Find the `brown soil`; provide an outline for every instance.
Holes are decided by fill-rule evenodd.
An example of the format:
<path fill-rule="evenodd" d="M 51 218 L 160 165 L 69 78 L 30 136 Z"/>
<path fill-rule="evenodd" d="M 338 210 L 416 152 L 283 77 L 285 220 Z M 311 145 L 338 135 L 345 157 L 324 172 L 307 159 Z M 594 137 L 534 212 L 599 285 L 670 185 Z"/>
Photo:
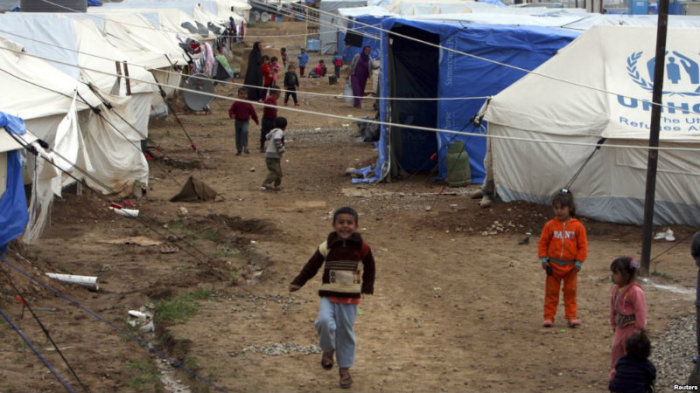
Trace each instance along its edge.
<path fill-rule="evenodd" d="M 179 114 L 202 154 L 197 155 L 173 118 L 151 125 L 151 138 L 176 165 L 153 160 L 147 197 L 133 202 L 140 211 L 138 220 L 115 215 L 107 209 L 109 203 L 87 192 L 80 196 L 68 194 L 54 205 L 51 224 L 40 242 L 18 250 L 27 260 L 8 254 L 11 262 L 46 283 L 45 271 L 99 276 L 101 290 L 96 292 L 51 281 L 51 285 L 124 330 L 128 310 L 198 289 L 213 291 L 212 299 L 199 301 L 197 315 L 184 323 L 158 324 L 157 337 L 141 335 L 227 391 L 339 391 L 337 372 L 320 369 L 320 355 L 295 352 L 275 356 L 243 351 L 248 347 L 277 343 L 316 344 L 313 323 L 318 308 L 317 278 L 291 296 L 286 287 L 331 229 L 330 212 L 341 205 L 354 206 L 360 213 L 360 231 L 373 249 L 378 268 L 375 295 L 363 299 L 356 325 L 358 342 L 353 391 L 606 391 L 611 334 L 608 326 L 609 264 L 618 254 L 640 254 L 641 228 L 584 220 L 589 234 L 590 255 L 580 275 L 578 297 L 582 328 L 566 330 L 561 312 L 553 329 L 541 328 L 544 275 L 537 260 L 537 238 L 542 225 L 551 215 L 549 207 L 521 203 L 499 204 L 484 210 L 465 195 L 439 195 L 440 187 L 424 175 L 414 175 L 405 181 L 355 187 L 344 173 L 347 168 L 372 164 L 377 156 L 371 144 L 357 142 L 355 126 L 346 121 L 290 112 L 281 107 L 280 114 L 289 118 L 282 192 L 264 192 L 258 189 L 266 172 L 262 153 L 234 157 L 233 125 L 225 113 L 229 103 L 215 101 L 210 114 Z M 153 381 L 140 382 L 139 361 L 152 361 L 155 355 L 69 303 L 12 270 L 11 279 L 34 307 L 56 307 L 56 312 L 36 312 L 89 391 L 162 391 L 164 387 Z M 62 391 L 62 387 L 5 323 L 0 330 L 0 391 Z M 668 250 L 652 263 L 653 281 L 693 288 L 695 270 L 688 255 L 688 238 L 693 228 L 677 227 L 677 243 L 654 241 L 652 256 Z M 26 311 L 23 316 L 7 277 L 1 274 L 2 306 L 76 390 L 81 389 Z M 692 310 L 692 297 L 646 286 L 651 337 L 660 336 L 671 320 Z M 168 203 L 191 174 L 221 193 L 222 201 L 201 203 Z M 336 98 L 303 97 L 300 109 L 360 117 L 374 114 L 369 110 L 356 110 Z M 342 86 L 329 86 L 326 80 L 302 79 L 300 89 L 337 94 Z M 287 48 L 294 59 L 302 38 L 289 37 L 267 41 Z M 289 34 L 303 32 L 303 23 L 284 22 L 273 27 Z M 180 376 L 195 391 L 205 391 L 208 384 Z M 233 96 L 237 87 L 218 85 L 217 93 Z M 176 245 L 178 253 L 161 254 L 161 245 Z M 260 127 L 251 127 L 250 144 L 254 148 Z M 250 28 L 250 33 L 271 34 L 270 28 Z M 534 232 L 528 244 L 520 244 L 528 231 Z M 671 391 L 667 383 L 658 391 Z"/>

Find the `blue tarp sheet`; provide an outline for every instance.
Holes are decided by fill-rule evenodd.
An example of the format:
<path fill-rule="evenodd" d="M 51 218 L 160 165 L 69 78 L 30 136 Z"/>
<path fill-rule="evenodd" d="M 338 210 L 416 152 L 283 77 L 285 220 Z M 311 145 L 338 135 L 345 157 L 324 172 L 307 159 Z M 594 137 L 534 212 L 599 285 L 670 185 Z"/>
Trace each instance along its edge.
<path fill-rule="evenodd" d="M 350 62 L 356 54 L 360 53 L 363 47 L 370 46 L 371 50 L 370 54 L 372 58 L 379 59 L 381 55 L 381 47 L 380 42 L 381 32 L 374 28 L 366 25 L 376 26 L 381 29 L 381 22 L 387 17 L 381 17 L 366 15 L 353 17 L 351 22 L 348 23 L 348 30 L 354 31 L 360 34 L 365 34 L 362 43 L 362 47 L 348 46 L 345 45 L 345 32 L 340 30 L 338 41 L 338 53 L 343 56 L 344 62 Z M 376 39 L 371 37 L 372 36 L 376 37 Z"/>
<path fill-rule="evenodd" d="M 384 30 L 390 30 L 396 26 L 409 26 L 439 35 L 441 46 L 529 70 L 535 69 L 578 36 L 579 32 L 547 27 L 467 24 L 409 20 L 398 18 L 387 18 L 382 25 Z M 493 96 L 526 74 L 521 71 L 446 50 L 440 49 L 438 69 L 438 97 L 478 97 Z M 438 102 L 435 128 L 485 134 L 485 128 L 470 123 L 470 119 L 476 115 L 486 99 L 472 100 L 446 100 Z M 437 160 L 440 179 L 447 178 L 447 144 L 459 140 L 464 141 L 468 155 L 473 183 L 482 183 L 485 177 L 483 162 L 486 149 L 486 138 L 482 137 L 437 133 Z M 373 177 L 359 181 L 378 181 L 383 179 L 388 163 L 386 155 L 387 133 L 383 125 L 377 148 L 379 155 Z M 380 81 L 380 92 L 383 97 L 390 96 L 388 71 L 389 55 L 385 44 L 382 51 L 382 66 Z M 423 146 L 408 146 L 404 139 L 402 148 L 415 154 L 421 149 L 433 149 L 420 154 L 429 157 L 436 152 L 434 144 Z M 380 107 L 380 117 L 382 121 L 389 121 L 387 114 L 390 102 L 382 100 Z M 382 38 L 386 44 L 386 34 Z"/>
<path fill-rule="evenodd" d="M 8 152 L 7 173 L 7 179 L 5 191 L 0 198 L 0 254 L 4 254 L 8 243 L 23 233 L 28 220 L 28 214 L 24 190 L 19 151 L 15 150 Z M 26 128 L 23 120 L 19 118 L 0 112 L 0 128 L 3 128 L 7 131 L 0 131 L 21 135 L 26 133 Z"/>

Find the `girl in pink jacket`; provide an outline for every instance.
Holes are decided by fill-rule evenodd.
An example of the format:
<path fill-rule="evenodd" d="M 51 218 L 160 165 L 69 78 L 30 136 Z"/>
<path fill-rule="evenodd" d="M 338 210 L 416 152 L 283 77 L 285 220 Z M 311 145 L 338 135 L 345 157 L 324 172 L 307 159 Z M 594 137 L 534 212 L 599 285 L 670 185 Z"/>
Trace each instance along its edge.
<path fill-rule="evenodd" d="M 630 257 L 619 257 L 613 261 L 610 267 L 614 284 L 611 296 L 610 323 L 614 333 L 612 345 L 610 379 L 614 377 L 616 363 L 625 353 L 625 340 L 632 334 L 645 328 L 647 315 L 644 291 L 635 279 L 639 268 L 639 262 Z"/>

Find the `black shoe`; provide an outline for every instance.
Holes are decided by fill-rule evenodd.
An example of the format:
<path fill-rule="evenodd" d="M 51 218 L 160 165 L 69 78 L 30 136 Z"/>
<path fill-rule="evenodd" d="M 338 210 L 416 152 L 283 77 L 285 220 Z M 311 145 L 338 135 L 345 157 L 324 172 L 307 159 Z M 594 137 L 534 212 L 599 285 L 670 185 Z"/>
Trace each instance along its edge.
<path fill-rule="evenodd" d="M 239 151 L 234 155 L 239 156 L 241 155 L 241 152 Z"/>

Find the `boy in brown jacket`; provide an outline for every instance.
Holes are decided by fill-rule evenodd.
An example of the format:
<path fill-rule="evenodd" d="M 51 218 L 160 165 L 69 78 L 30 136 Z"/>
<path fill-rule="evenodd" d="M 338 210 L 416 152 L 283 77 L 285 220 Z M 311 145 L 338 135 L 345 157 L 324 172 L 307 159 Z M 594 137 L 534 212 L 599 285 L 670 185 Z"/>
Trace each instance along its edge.
<path fill-rule="evenodd" d="M 327 240 L 321 244 L 289 287 L 290 292 L 297 291 L 324 266 L 321 286 L 319 290 L 321 301 L 319 316 L 314 325 L 320 337 L 320 346 L 322 350 L 321 366 L 329 371 L 333 366 L 333 356 L 335 350 L 339 369 L 341 388 L 350 388 L 353 382 L 348 369 L 354 364 L 355 346 L 354 322 L 362 294 L 372 294 L 375 276 L 375 262 L 369 246 L 357 232 L 358 224 L 358 213 L 350 207 L 343 207 L 336 210 L 333 217 L 334 232 L 329 233 Z M 360 268 L 362 262 L 364 273 Z"/>

